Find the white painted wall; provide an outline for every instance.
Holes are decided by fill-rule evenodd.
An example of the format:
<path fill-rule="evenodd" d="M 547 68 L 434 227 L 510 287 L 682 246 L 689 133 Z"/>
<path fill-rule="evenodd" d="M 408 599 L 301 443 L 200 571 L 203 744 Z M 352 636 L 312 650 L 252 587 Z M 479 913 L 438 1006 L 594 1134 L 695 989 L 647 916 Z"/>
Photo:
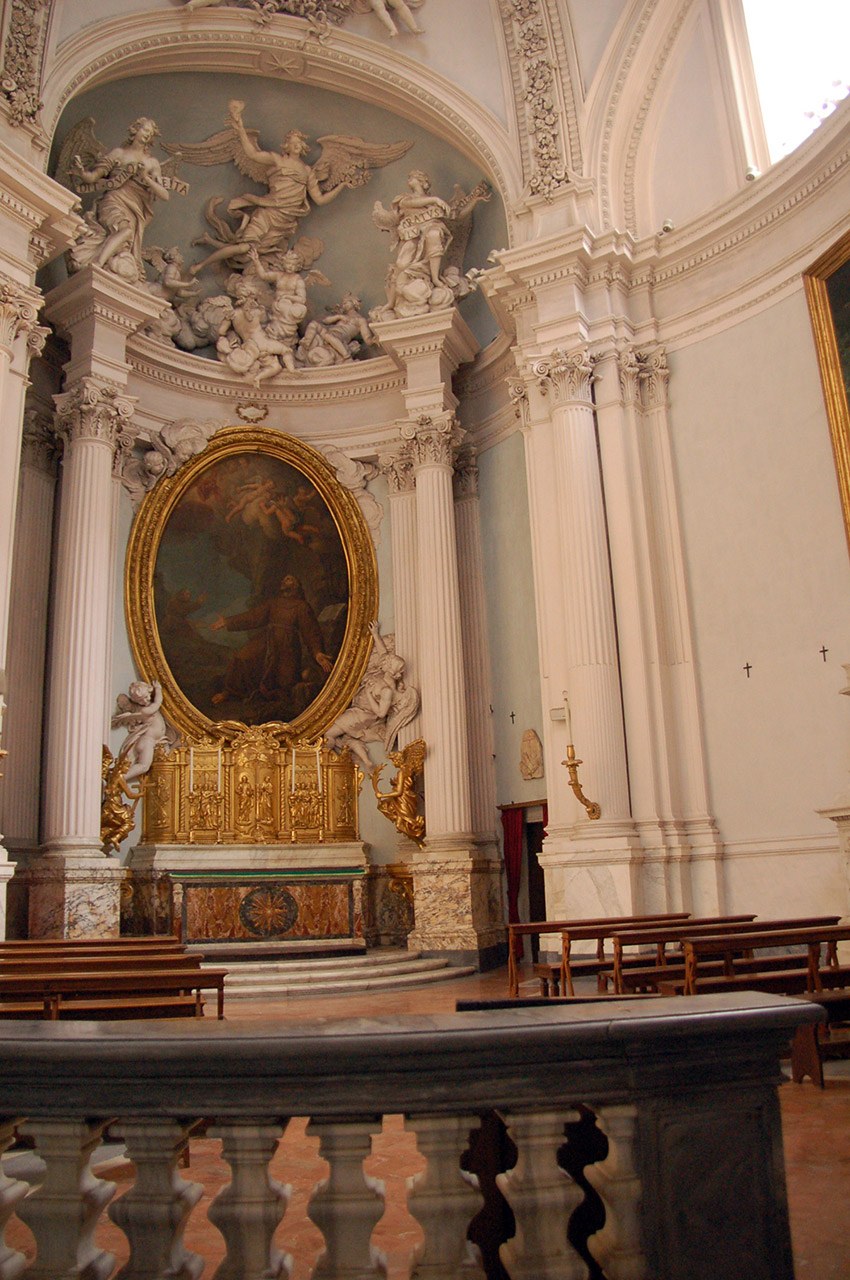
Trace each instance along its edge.
<path fill-rule="evenodd" d="M 795 294 L 717 334 L 671 354 L 670 409 L 701 688 L 712 805 L 728 854 L 729 908 L 804 910 L 844 901 L 836 859 L 837 840 L 833 824 L 815 814 L 846 788 L 850 753 L 850 706 L 837 694 L 845 682 L 841 662 L 850 660 L 850 569 L 832 453 L 807 308 L 801 287 Z M 772 854 L 801 855 L 793 865 Z"/>

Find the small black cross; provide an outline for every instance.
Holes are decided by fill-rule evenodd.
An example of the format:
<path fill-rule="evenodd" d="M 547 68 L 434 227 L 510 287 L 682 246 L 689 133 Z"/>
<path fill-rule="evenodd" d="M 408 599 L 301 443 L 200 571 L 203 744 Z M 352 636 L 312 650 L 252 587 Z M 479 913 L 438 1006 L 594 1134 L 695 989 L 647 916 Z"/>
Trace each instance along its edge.
<path fill-rule="evenodd" d="M 747 678 L 750 679 L 750 672 L 752 668 L 751 664 L 747 663 L 743 668 L 746 672 Z"/>
<path fill-rule="evenodd" d="M 514 724 L 516 717 L 514 712 L 513 711 L 510 713 L 510 717 L 512 724 Z"/>
<path fill-rule="evenodd" d="M 824 663 L 826 661 L 826 656 L 829 650 L 823 645 L 819 651 L 822 655 Z"/>

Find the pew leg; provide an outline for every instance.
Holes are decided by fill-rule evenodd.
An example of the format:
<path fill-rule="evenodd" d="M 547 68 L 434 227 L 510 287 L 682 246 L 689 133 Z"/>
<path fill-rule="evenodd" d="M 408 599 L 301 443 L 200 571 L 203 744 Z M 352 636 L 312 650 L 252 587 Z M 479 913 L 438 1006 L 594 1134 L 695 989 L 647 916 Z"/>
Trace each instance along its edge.
<path fill-rule="evenodd" d="M 824 1088 L 823 1070 L 817 1028 L 812 1025 L 798 1027 L 792 1042 L 791 1064 L 792 1081 L 800 1083 L 807 1074 L 818 1087 Z"/>

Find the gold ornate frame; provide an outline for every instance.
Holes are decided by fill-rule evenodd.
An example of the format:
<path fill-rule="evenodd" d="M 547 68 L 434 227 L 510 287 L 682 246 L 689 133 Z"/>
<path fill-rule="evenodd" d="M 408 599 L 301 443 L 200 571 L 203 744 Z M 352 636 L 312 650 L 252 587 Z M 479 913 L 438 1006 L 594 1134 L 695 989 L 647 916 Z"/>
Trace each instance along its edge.
<path fill-rule="evenodd" d="M 324 457 L 305 443 L 272 428 L 235 426 L 219 430 L 205 450 L 181 468 L 174 476 L 161 481 L 144 498 L 135 519 L 127 546 L 125 578 L 125 605 L 130 643 L 137 666 L 147 680 L 156 679 L 162 684 L 164 713 L 191 740 L 208 735 L 223 738 L 238 730 L 234 722 L 214 721 L 193 705 L 179 686 L 168 665 L 159 633 L 154 605 L 154 574 L 160 542 L 171 514 L 189 487 L 209 468 L 227 456 L 257 453 L 277 458 L 302 473 L 326 504 L 341 538 L 348 569 L 349 604 L 347 622 L 341 649 L 325 685 L 308 708 L 287 725 L 286 737 L 291 740 L 317 740 L 338 715 L 350 704 L 364 671 L 372 642 L 367 623 L 377 617 L 378 601 L 377 565 L 370 532 L 354 495 L 339 483 L 333 470 Z"/>
<path fill-rule="evenodd" d="M 825 399 L 843 513 L 845 532 L 850 552 L 850 413 L 827 286 L 828 279 L 850 259 L 850 232 L 848 232 L 803 275 L 804 285 L 810 313 Z"/>

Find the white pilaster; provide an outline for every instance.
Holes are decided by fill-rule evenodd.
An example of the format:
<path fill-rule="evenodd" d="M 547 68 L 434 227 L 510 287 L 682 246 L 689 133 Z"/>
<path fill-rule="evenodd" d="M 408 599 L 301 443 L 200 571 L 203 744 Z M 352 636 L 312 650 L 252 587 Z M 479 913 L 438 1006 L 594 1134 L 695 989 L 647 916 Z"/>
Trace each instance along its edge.
<path fill-rule="evenodd" d="M 419 667 L 419 634 L 417 593 L 418 567 L 416 500 L 412 457 L 406 445 L 380 458 L 381 469 L 388 480 L 392 549 L 395 648 L 406 664 L 405 680 L 410 685 L 421 690 Z M 418 715 L 399 732 L 398 744 L 401 748 L 422 735 L 421 722 Z"/>
<path fill-rule="evenodd" d="M 25 415 L 19 481 L 11 587 L 7 671 L 9 688 L 14 691 L 7 707 L 5 729 L 9 742 L 14 744 L 4 768 L 5 780 L 0 792 L 0 822 L 10 849 L 34 849 L 39 839 L 39 801 L 41 770 L 41 744 L 50 567 L 56 470 L 56 440 L 46 421 L 34 409 Z"/>
<path fill-rule="evenodd" d="M 493 763 L 493 737 L 491 713 L 491 675 L 487 642 L 486 613 L 477 467 L 473 450 L 464 447 L 456 463 L 454 481 L 459 589 L 468 732 L 468 756 L 472 829 L 485 846 L 495 853 L 496 802 Z"/>

